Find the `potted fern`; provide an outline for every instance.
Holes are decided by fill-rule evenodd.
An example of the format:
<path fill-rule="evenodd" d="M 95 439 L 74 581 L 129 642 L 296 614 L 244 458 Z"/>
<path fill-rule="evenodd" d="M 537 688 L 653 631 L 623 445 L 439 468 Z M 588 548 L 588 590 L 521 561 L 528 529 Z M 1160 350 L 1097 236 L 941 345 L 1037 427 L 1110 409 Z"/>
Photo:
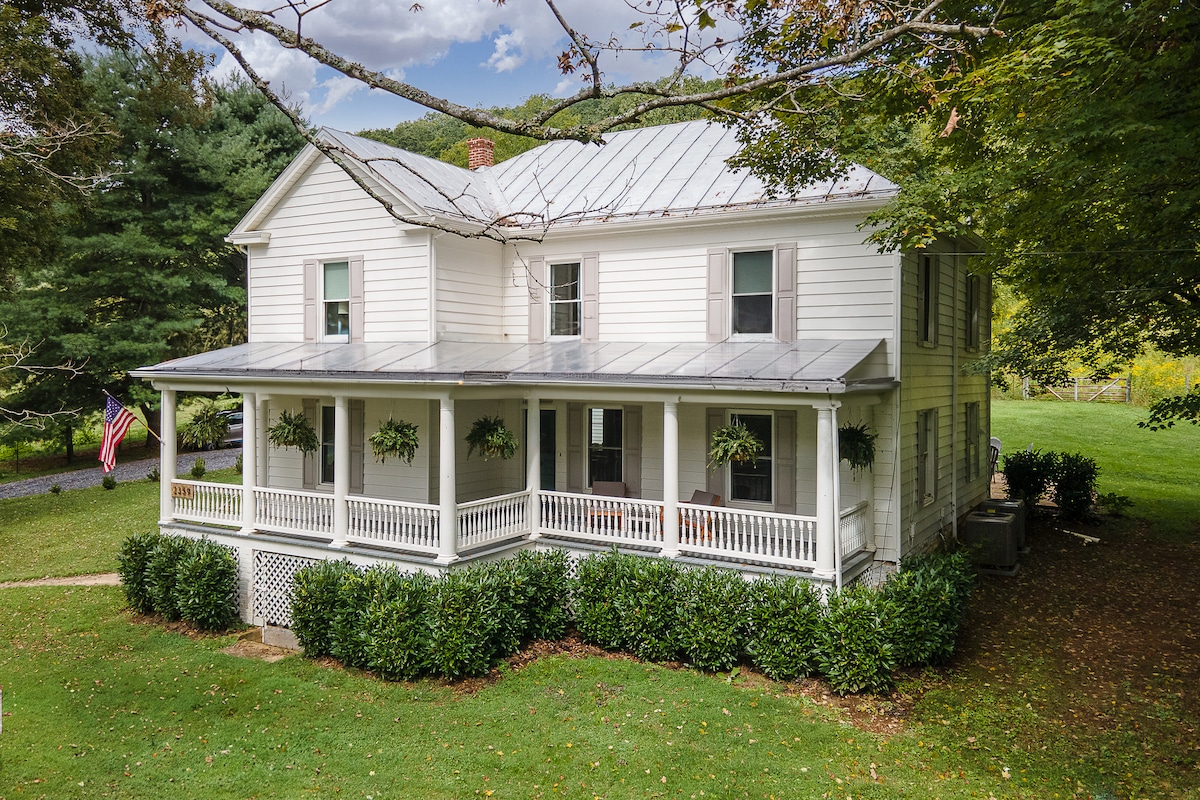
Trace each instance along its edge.
<path fill-rule="evenodd" d="M 372 452 L 380 461 L 385 463 L 388 456 L 399 458 L 411 466 L 419 445 L 418 428 L 416 424 L 390 418 L 386 421 L 380 423 L 378 430 L 369 437 Z"/>
<path fill-rule="evenodd" d="M 485 416 L 476 420 L 465 438 L 468 445 L 468 457 L 478 450 L 485 460 L 495 457 L 509 459 L 514 456 L 518 448 L 518 441 L 516 435 L 506 427 L 502 418 Z"/>
<path fill-rule="evenodd" d="M 877 438 L 877 434 L 870 432 L 865 423 L 853 424 L 847 423 L 839 428 L 838 435 L 839 456 L 841 460 L 847 461 L 852 470 L 856 475 L 872 467 L 875 455 L 875 442 Z"/>
<path fill-rule="evenodd" d="M 301 413 L 294 413 L 284 409 L 275 424 L 269 427 L 267 433 L 269 442 L 278 447 L 297 447 L 304 455 L 319 450 L 319 440 L 316 432 L 311 422 Z"/>
<path fill-rule="evenodd" d="M 764 451 L 764 442 L 744 425 L 735 424 L 718 427 L 714 430 L 710 441 L 709 466 L 714 469 L 724 466 L 732 462 L 757 464 L 758 456 Z"/>

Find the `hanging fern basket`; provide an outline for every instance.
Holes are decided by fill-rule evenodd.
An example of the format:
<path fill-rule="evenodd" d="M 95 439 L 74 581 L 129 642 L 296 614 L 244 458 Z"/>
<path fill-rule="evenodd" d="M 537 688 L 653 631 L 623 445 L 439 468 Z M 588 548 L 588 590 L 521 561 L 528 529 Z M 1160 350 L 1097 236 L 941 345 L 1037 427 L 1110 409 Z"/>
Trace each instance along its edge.
<path fill-rule="evenodd" d="M 856 475 L 872 468 L 875 455 L 875 442 L 877 438 L 877 434 L 870 432 L 865 422 L 858 424 L 846 424 L 840 427 L 838 433 L 839 458 L 847 462 Z"/>
<path fill-rule="evenodd" d="M 369 437 L 370 446 L 375 457 L 385 464 L 388 457 L 398 458 L 411 465 L 419 446 L 418 425 L 401 420 L 399 421 L 390 418 L 386 421 L 380 423 L 378 430 Z"/>
<path fill-rule="evenodd" d="M 497 457 L 510 460 L 516 453 L 518 448 L 518 440 L 515 434 L 507 428 L 501 418 L 484 416 L 476 420 L 465 438 L 468 445 L 468 457 L 478 450 L 485 461 Z"/>
<path fill-rule="evenodd" d="M 305 454 L 316 452 L 319 448 L 319 440 L 316 432 L 311 422 L 301 413 L 294 413 L 284 409 L 276 423 L 268 428 L 267 434 L 269 442 L 278 447 L 295 447 Z"/>
<path fill-rule="evenodd" d="M 759 437 L 743 425 L 727 425 L 716 428 L 713 432 L 710 443 L 709 462 L 710 469 L 715 469 L 733 463 L 748 463 L 756 465 L 758 457 L 764 450 L 764 444 Z"/>

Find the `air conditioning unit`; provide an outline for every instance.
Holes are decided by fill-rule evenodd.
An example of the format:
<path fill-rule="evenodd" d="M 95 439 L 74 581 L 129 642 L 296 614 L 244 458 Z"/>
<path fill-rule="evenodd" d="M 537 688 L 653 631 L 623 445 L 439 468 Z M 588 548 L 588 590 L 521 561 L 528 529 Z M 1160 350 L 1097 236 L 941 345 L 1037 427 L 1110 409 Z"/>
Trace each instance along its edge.
<path fill-rule="evenodd" d="M 986 500 L 978 506 L 977 511 L 989 514 L 1012 514 L 1014 518 L 1014 535 L 1017 549 L 1019 554 L 1029 553 L 1026 530 L 1026 516 L 1024 502 L 1020 500 L 1005 499 Z"/>
<path fill-rule="evenodd" d="M 1015 516 L 1011 514 L 973 512 L 966 517 L 962 530 L 961 538 L 970 556 L 983 572 L 1008 576 L 1014 576 L 1019 572 L 1019 567 L 1014 526 Z"/>

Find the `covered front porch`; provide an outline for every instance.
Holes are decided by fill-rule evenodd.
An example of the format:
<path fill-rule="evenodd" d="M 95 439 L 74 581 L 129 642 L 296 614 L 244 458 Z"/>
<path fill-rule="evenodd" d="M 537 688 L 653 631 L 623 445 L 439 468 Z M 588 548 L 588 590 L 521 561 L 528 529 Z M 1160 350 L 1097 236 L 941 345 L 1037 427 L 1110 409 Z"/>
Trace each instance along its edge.
<path fill-rule="evenodd" d="M 757 369 L 736 379 L 718 374 L 711 348 L 698 348 L 710 361 L 699 377 L 594 373 L 576 356 L 563 368 L 523 376 L 510 369 L 484 373 L 453 369 L 445 354 L 427 353 L 427 366 L 399 374 L 363 369 L 364 354 L 341 346 L 348 367 L 343 373 L 317 344 L 287 347 L 298 369 L 283 369 L 279 344 L 250 354 L 229 352 L 215 367 L 209 354 L 144 370 L 163 394 L 163 466 L 160 523 L 163 528 L 196 527 L 224 536 L 287 543 L 290 552 L 380 558 L 435 570 L 521 547 L 552 546 L 583 550 L 616 547 L 659 556 L 747 569 L 795 572 L 831 584 L 851 578 L 871 563 L 875 545 L 875 481 L 844 495 L 837 446 L 839 412 L 848 398 L 858 415 L 877 404 L 892 386 L 875 378 L 854 383 L 847 376 L 873 352 L 871 342 L 839 350 L 836 343 L 824 343 L 818 353 L 797 351 L 794 345 L 772 345 L 740 370 Z M 214 385 L 243 394 L 243 472 L 241 486 L 179 479 L 168 467 L 174 463 L 177 392 L 214 390 Z M 748 496 L 736 477 L 706 464 L 711 426 L 738 415 L 766 420 L 772 468 L 758 494 Z M 411 466 L 379 465 L 364 446 L 364 435 L 397 407 L 420 424 L 422 455 Z M 521 438 L 517 457 L 511 461 L 469 459 L 462 438 L 471 419 L 481 413 L 502 413 Z M 327 423 L 317 457 L 289 454 L 269 444 L 267 427 L 285 409 L 298 409 Z M 789 355 L 834 371 L 835 379 L 797 381 Z M 752 347 L 721 353 L 725 368 L 754 353 Z M 589 426 L 607 421 L 621 424 L 612 442 Z M 623 488 L 617 495 L 601 492 L 598 476 Z"/>

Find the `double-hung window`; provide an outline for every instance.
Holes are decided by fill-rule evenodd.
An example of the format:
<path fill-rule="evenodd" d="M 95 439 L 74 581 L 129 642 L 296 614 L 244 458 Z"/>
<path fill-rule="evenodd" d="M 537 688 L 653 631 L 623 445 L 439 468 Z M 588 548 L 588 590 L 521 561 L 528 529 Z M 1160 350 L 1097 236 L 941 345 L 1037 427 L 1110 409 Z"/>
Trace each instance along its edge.
<path fill-rule="evenodd" d="M 773 451 L 773 416 L 769 414 L 733 412 L 730 416 L 730 424 L 744 426 L 762 442 L 764 447 L 755 463 L 734 461 L 729 463 L 729 500 L 734 501 L 765 503 L 773 503 Z"/>
<path fill-rule="evenodd" d="M 597 481 L 623 482 L 623 410 L 619 408 L 590 408 L 588 412 L 588 486 Z"/>
<path fill-rule="evenodd" d="M 772 250 L 733 252 L 732 257 L 732 310 L 731 331 L 733 335 L 771 336 L 775 333 L 774 316 L 774 259 Z"/>
<path fill-rule="evenodd" d="M 350 340 L 350 276 L 349 263 L 344 261 L 322 263 L 323 340 L 343 343 Z"/>
<path fill-rule="evenodd" d="M 581 314 L 582 297 L 580 289 L 580 262 L 575 262 L 550 264 L 550 318 L 549 323 L 551 336 L 579 336 L 581 332 Z"/>
<path fill-rule="evenodd" d="M 979 349 L 980 341 L 981 285 L 980 276 L 968 273 L 966 280 L 966 298 L 964 342 L 965 348 L 972 351 Z"/>
<path fill-rule="evenodd" d="M 938 343 L 938 312 L 939 300 L 938 296 L 939 278 L 937 260 L 931 256 L 920 256 L 918 266 L 918 325 L 917 338 L 920 343 L 932 346 Z"/>

